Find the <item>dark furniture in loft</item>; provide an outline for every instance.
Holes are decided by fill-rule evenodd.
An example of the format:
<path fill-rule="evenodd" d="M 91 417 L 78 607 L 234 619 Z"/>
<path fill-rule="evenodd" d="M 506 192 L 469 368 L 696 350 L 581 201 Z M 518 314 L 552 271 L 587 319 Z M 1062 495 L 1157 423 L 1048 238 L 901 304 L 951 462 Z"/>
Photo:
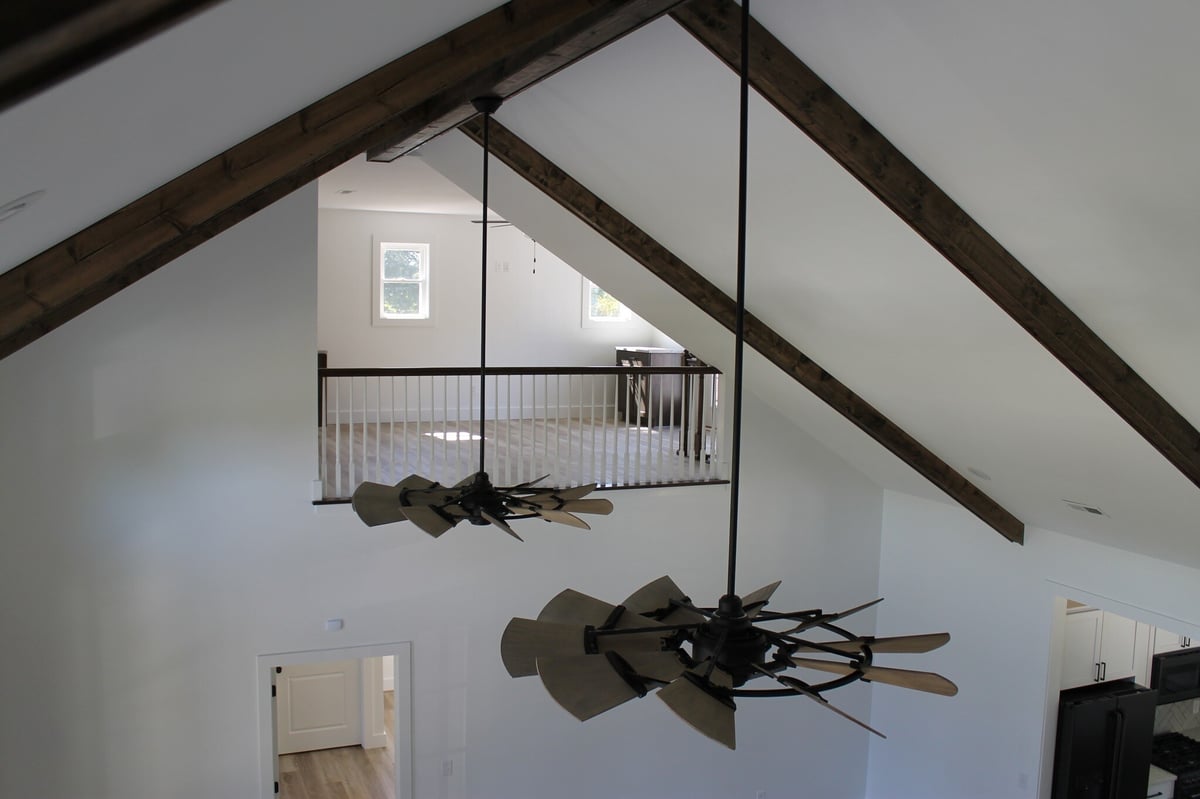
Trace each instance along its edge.
<path fill-rule="evenodd" d="M 705 427 L 699 419 L 698 409 L 704 406 L 705 381 L 688 375 L 651 373 L 643 375 L 629 375 L 624 390 L 618 392 L 618 410 L 627 422 L 646 427 L 677 425 L 681 427 L 681 454 L 691 454 L 698 460 L 705 450 Z M 616 365 L 630 367 L 702 367 L 708 366 L 686 350 L 656 347 L 632 346 L 617 346 L 616 351 Z"/>

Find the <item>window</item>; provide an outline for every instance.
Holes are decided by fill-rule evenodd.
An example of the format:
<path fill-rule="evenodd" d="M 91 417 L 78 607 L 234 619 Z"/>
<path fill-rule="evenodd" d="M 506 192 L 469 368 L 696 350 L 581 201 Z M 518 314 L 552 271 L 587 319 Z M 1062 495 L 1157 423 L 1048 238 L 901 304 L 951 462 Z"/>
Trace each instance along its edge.
<path fill-rule="evenodd" d="M 583 307 L 582 319 L 585 327 L 632 321 L 633 316 L 632 312 L 612 295 L 588 279 L 583 278 Z"/>
<path fill-rule="evenodd" d="M 410 320 L 430 320 L 430 286 L 429 245 L 421 243 L 406 243 L 380 242 L 378 246 L 378 256 L 374 266 L 374 284 L 373 301 L 375 322 L 383 324 L 398 323 Z"/>

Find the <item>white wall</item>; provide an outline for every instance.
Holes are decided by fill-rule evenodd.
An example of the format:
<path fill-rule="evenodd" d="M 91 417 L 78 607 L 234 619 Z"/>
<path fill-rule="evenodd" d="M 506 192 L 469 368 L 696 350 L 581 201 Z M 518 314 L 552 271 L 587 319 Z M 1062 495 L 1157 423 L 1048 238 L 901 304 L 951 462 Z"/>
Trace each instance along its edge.
<path fill-rule="evenodd" d="M 510 681 L 498 658 L 499 631 L 512 615 L 531 615 L 566 585 L 613 600 L 668 571 L 694 596 L 716 598 L 723 588 L 726 488 L 704 487 L 618 492 L 613 515 L 594 519 L 591 533 L 547 525 L 529 530 L 523 546 L 490 528 L 460 527 L 435 542 L 407 525 L 365 529 L 346 508 L 317 513 L 308 501 L 314 471 L 312 390 L 317 290 L 315 189 L 309 187 L 270 207 L 0 363 L 0 507 L 4 508 L 0 573 L 0 686 L 0 797 L 250 797 L 261 790 L 256 659 L 261 654 L 412 640 L 417 797 L 731 797 L 762 789 L 772 796 L 792 796 L 798 779 L 822 796 L 857 798 L 863 793 L 867 750 L 864 732 L 801 699 L 745 701 L 738 720 L 742 748 L 732 754 L 690 731 L 652 697 L 581 725 L 550 701 L 536 680 Z M 741 581 L 745 591 L 782 576 L 777 607 L 848 606 L 876 592 L 881 492 L 755 400 L 748 403 Z M 869 713 L 868 690 L 854 687 L 838 700 L 853 712 Z M 346 620 L 338 634 L 322 630 L 328 617 Z M 454 777 L 441 776 L 446 758 L 456 761 Z"/>
<path fill-rule="evenodd" d="M 926 656 L 896 656 L 880 663 L 936 670 L 959 684 L 959 696 L 944 698 L 880 686 L 873 690 L 872 723 L 891 735 L 888 741 L 871 741 L 868 798 L 927 797 L 1005 799 L 1036 796 L 1050 769 L 1051 735 L 1043 736 L 1048 696 L 1057 693 L 1057 672 L 1050 674 L 1051 652 L 1058 644 L 1052 630 L 1055 596 L 1094 601 L 1130 617 L 1180 630 L 1200 629 L 1200 571 L 1108 548 L 1045 530 L 1030 528 L 1024 548 L 1007 542 L 960 508 L 892 492 L 885 492 L 880 591 L 886 598 L 879 615 L 879 630 L 906 632 L 949 630 L 953 637 L 948 647 Z M 1047 773 L 1038 778 L 1045 759 Z"/>
<path fill-rule="evenodd" d="M 329 352 L 330 366 L 346 367 L 419 366 L 473 366 L 479 361 L 481 227 L 463 216 L 437 215 L 322 209 L 318 217 L 318 348 Z M 581 326 L 581 275 L 514 227 L 493 227 L 489 232 L 488 323 L 488 363 L 497 366 L 556 365 L 613 365 L 615 345 L 665 346 L 671 342 L 642 319 L 593 327 Z M 432 322 L 392 326 L 372 326 L 371 282 L 378 241 L 430 243 Z"/>
<path fill-rule="evenodd" d="M 597 282 L 664 333 L 708 363 L 728 372 L 732 369 L 733 341 L 729 331 L 682 297 L 674 288 L 658 278 L 502 163 L 495 161 L 489 171 L 489 202 L 492 209 L 506 219 L 513 221 L 570 262 L 573 268 Z M 479 146 L 462 134 L 453 133 L 438 138 L 422 146 L 420 155 L 429 165 L 465 191 L 477 196 L 480 191 L 478 170 Z"/>

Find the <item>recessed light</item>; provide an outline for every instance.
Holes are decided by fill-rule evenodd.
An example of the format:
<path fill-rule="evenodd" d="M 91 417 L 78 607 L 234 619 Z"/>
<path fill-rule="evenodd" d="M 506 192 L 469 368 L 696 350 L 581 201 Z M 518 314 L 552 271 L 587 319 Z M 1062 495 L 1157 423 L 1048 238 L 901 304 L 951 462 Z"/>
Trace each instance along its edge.
<path fill-rule="evenodd" d="M 982 480 L 990 481 L 991 479 L 990 475 L 976 468 L 972 467 L 968 467 L 967 471 L 971 474 L 978 478 Z"/>
<path fill-rule="evenodd" d="M 0 206 L 0 222 L 7 220 L 30 206 L 45 194 L 45 190 L 39 190 L 17 198 Z"/>

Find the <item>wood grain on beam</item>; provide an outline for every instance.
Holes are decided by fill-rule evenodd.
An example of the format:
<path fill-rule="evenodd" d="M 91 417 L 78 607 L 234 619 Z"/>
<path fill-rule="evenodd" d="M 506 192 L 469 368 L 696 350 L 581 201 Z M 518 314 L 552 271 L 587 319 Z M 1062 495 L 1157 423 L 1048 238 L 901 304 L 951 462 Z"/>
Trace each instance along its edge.
<path fill-rule="evenodd" d="M 0 276 L 0 357 L 7 356 L 178 256 L 362 152 L 389 142 L 430 135 L 478 95 L 498 91 L 510 94 L 667 11 L 680 0 L 513 0 L 388 64 L 220 154 L 70 238 Z"/>
<path fill-rule="evenodd" d="M 219 0 L 57 0 L 53 2 L 9 2 L 0 7 L 0 111 L 154 34 Z"/>
<path fill-rule="evenodd" d="M 736 310 L 735 301 L 645 232 L 493 118 L 490 133 L 490 150 L 497 158 L 732 332 Z M 971 512 L 1011 541 L 1023 543 L 1023 523 L 763 322 L 747 312 L 745 324 L 746 343 Z M 478 143 L 482 143 L 482 126 L 477 118 L 459 128 Z"/>
<path fill-rule="evenodd" d="M 752 20 L 750 80 L 755 89 L 881 200 L 1017 322 L 1196 485 L 1200 487 L 1200 433 L 1038 279 L 855 110 L 760 24 Z M 672 13 L 673 18 L 733 69 L 739 68 L 740 8 L 729 0 L 695 0 Z"/>

